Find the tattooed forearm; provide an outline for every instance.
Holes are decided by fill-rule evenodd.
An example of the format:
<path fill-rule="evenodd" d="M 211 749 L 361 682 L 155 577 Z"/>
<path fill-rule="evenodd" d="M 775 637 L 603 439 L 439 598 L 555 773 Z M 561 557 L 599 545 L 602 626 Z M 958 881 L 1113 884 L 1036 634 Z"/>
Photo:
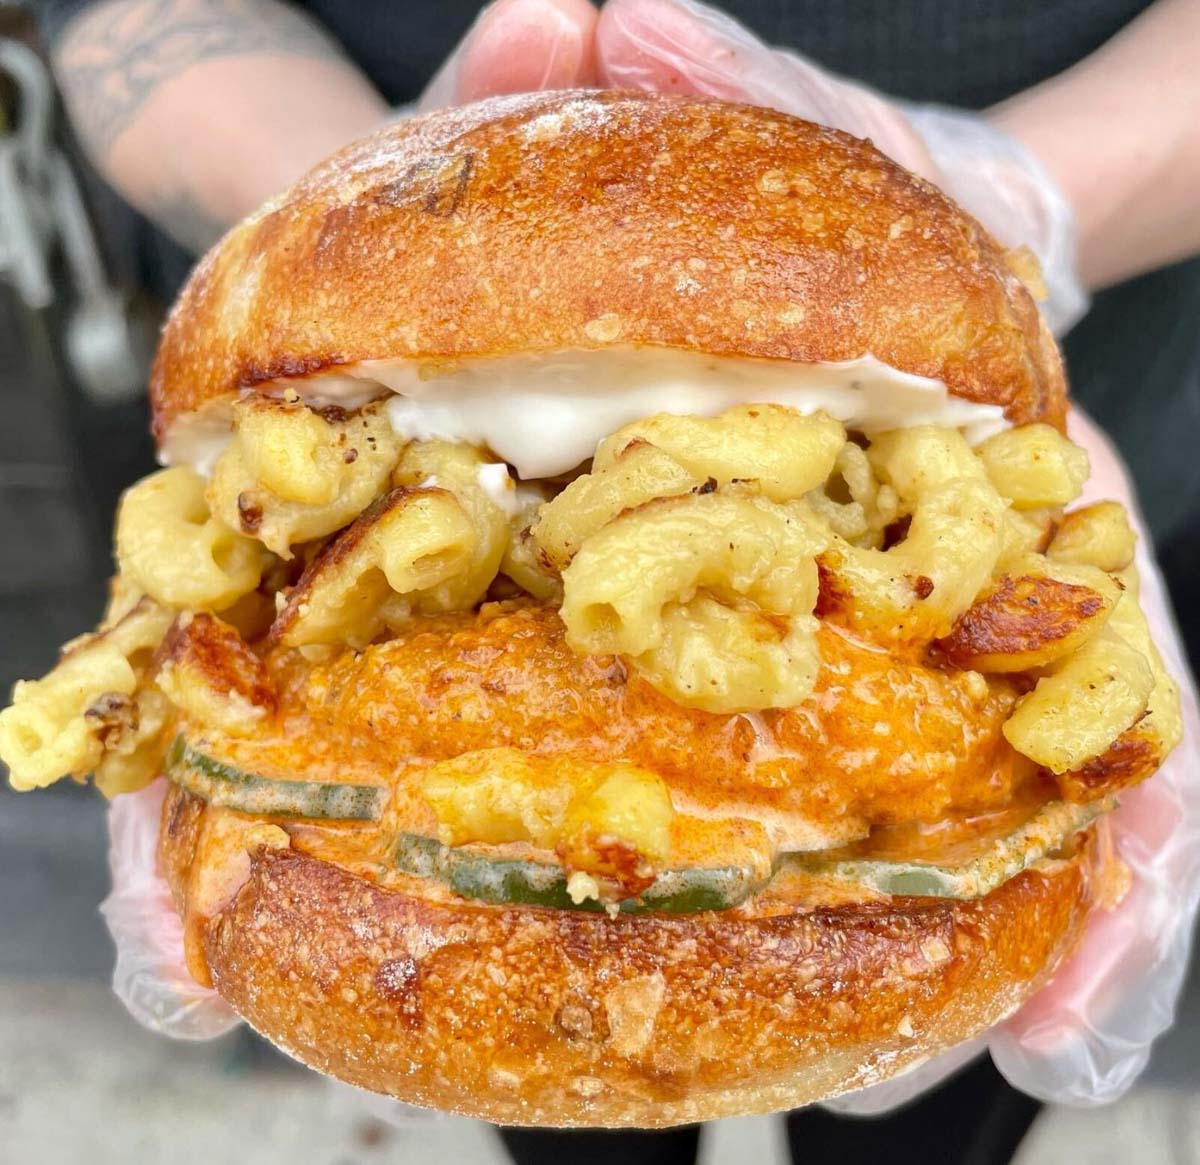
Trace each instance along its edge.
<path fill-rule="evenodd" d="M 55 52 L 56 73 L 70 107 L 75 128 L 92 154 L 101 156 L 133 119 L 156 86 L 202 61 L 259 54 L 341 59 L 338 46 L 317 26 L 299 12 L 273 0 L 110 0 L 88 10 L 68 26 Z"/>
<path fill-rule="evenodd" d="M 386 114 L 386 104 L 360 70 L 309 17 L 279 0 L 102 0 L 73 18 L 55 46 L 55 68 L 79 141 L 103 177 L 129 202 L 195 254 L 203 250 L 231 225 L 344 143 L 375 128 Z"/>

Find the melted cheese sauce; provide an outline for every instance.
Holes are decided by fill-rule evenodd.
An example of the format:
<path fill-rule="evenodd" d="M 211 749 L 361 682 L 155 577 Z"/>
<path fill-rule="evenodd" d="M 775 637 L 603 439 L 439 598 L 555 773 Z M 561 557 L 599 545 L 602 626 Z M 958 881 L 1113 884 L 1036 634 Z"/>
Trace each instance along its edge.
<path fill-rule="evenodd" d="M 466 360 L 451 364 L 398 360 L 367 361 L 331 372 L 259 386 L 266 391 L 294 390 L 314 408 L 334 404 L 353 409 L 390 392 L 387 412 L 398 435 L 415 439 L 440 439 L 486 446 L 528 480 L 555 476 L 572 471 L 591 457 L 600 441 L 624 425 L 659 412 L 710 417 L 742 402 L 778 403 L 808 414 L 822 409 L 849 426 L 869 433 L 927 423 L 960 428 L 973 444 L 1007 426 L 1001 407 L 953 398 L 941 381 L 904 373 L 868 355 L 836 364 L 717 357 L 668 349 L 638 348 L 534 354 Z M 176 422 L 162 448 L 165 464 L 188 464 L 206 473 L 228 439 L 229 407 L 219 405 Z"/>
<path fill-rule="evenodd" d="M 232 411 L 228 400 L 215 402 L 196 412 L 180 418 L 175 422 L 162 442 L 158 452 L 158 461 L 165 466 L 184 465 L 192 468 L 206 478 L 211 477 L 217 460 L 232 440 Z"/>

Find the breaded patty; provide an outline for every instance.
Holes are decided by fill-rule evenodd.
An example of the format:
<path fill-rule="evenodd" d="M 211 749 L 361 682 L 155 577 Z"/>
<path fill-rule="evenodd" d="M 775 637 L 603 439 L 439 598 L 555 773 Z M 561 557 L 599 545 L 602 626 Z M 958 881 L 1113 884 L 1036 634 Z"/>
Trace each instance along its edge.
<path fill-rule="evenodd" d="M 798 846 L 811 845 L 813 833 L 843 835 L 864 824 L 935 820 L 955 811 L 984 811 L 1011 803 L 1016 787 L 1033 778 L 1036 766 L 1009 747 L 1000 730 L 1021 690 L 1013 680 L 902 662 L 829 626 L 820 631 L 821 666 L 814 698 L 798 709 L 723 716 L 681 706 L 659 694 L 618 659 L 580 657 L 567 648 L 557 610 L 517 599 L 471 612 L 418 619 L 403 634 L 361 652 L 343 651 L 324 662 L 309 663 L 294 654 L 278 657 L 282 710 L 290 739 L 319 736 L 325 760 L 347 769 L 392 772 L 412 760 L 443 760 L 478 748 L 513 747 L 544 756 L 575 755 L 584 763 L 624 758 L 663 776 L 677 804 L 782 821 Z"/>

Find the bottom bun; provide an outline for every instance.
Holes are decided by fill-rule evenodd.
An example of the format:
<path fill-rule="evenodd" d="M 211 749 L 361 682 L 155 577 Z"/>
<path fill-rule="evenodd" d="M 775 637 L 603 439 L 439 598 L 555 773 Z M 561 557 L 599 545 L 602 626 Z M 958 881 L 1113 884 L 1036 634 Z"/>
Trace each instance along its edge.
<path fill-rule="evenodd" d="M 1037 989 L 1079 941 L 1098 890 L 1102 846 L 1088 833 L 1071 857 L 1019 875 L 980 900 L 906 899 L 791 912 L 739 910 L 690 916 L 605 915 L 432 900 L 376 885 L 339 867 L 284 848 L 252 851 L 246 881 L 212 917 L 188 922 L 218 991 L 251 1026 L 291 1056 L 333 1077 L 407 1102 L 514 1125 L 655 1127 L 794 1108 L 885 1079 L 994 1025 Z M 192 867 L 205 804 L 172 786 L 165 803 L 160 857 L 177 902 L 205 871 Z"/>

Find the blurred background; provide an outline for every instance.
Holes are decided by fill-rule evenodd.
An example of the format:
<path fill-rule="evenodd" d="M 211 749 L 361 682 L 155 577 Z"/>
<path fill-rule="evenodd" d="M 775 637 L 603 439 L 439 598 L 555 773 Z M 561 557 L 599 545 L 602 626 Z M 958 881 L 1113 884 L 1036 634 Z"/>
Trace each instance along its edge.
<path fill-rule="evenodd" d="M 0 689 L 49 669 L 62 642 L 94 625 L 103 604 L 114 505 L 122 488 L 154 467 L 144 386 L 164 302 L 190 265 L 187 256 L 129 212 L 82 161 L 65 126 L 31 15 L 20 5 L 0 5 Z M 195 1046 L 161 1039 L 139 1029 L 108 991 L 113 952 L 96 906 L 107 890 L 103 800 L 90 789 L 63 782 L 33 797 L 0 792 L 0 1162 L 73 1162 L 208 1161 L 234 1155 L 257 1162 L 296 1160 L 333 1165 L 390 1160 L 502 1160 L 493 1131 L 476 1122 L 443 1118 L 396 1126 L 393 1113 L 293 1065 L 243 1031 Z M 1023 1165 L 1066 1159 L 1100 1162 L 1200 1162 L 1200 979 L 1194 974 L 1177 1026 L 1160 1044 L 1143 1083 L 1120 1105 L 1090 1113 L 1045 1110 L 1018 1152 Z M 784 1161 L 782 1132 L 768 1120 L 723 1122 L 703 1139 L 702 1161 Z M 154 279 L 138 265 L 152 251 Z"/>

